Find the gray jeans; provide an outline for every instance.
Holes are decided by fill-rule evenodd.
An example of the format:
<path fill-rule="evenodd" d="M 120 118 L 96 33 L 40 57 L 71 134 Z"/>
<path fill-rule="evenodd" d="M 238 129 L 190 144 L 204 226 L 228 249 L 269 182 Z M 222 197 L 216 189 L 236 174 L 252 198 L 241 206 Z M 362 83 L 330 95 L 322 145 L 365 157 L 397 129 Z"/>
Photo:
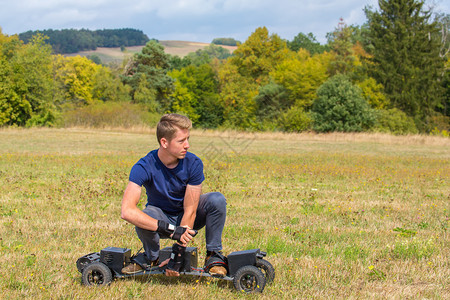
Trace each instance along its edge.
<path fill-rule="evenodd" d="M 205 227 L 206 243 L 206 247 L 208 251 L 217 251 L 222 250 L 222 234 L 226 218 L 226 199 L 220 192 L 213 192 L 211 193 L 203 194 L 200 197 L 193 229 L 198 230 Z M 147 258 L 152 261 L 158 259 L 160 247 L 160 238 L 170 238 L 166 236 L 163 236 L 156 232 L 136 227 L 136 231 L 139 238 L 142 242 Z M 179 226 L 182 219 L 183 213 L 176 215 L 169 215 L 165 213 L 159 208 L 154 206 L 149 205 L 142 211 L 146 214 L 155 219 L 164 221 Z"/>

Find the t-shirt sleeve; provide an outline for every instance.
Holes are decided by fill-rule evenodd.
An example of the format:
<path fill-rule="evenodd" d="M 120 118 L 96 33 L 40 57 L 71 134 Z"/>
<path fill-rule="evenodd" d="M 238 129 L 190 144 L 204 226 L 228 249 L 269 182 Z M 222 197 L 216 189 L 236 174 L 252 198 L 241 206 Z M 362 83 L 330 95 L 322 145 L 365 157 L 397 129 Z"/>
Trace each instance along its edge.
<path fill-rule="evenodd" d="M 200 185 L 204 180 L 205 179 L 203 171 L 203 164 L 201 160 L 197 158 L 194 162 L 193 167 L 192 165 L 192 170 L 189 182 L 187 183 L 190 185 Z"/>
<path fill-rule="evenodd" d="M 129 179 L 129 181 L 133 182 L 140 186 L 142 186 L 144 183 L 145 182 L 150 180 L 149 175 L 146 171 L 144 167 L 138 162 L 132 168 L 130 172 Z"/>

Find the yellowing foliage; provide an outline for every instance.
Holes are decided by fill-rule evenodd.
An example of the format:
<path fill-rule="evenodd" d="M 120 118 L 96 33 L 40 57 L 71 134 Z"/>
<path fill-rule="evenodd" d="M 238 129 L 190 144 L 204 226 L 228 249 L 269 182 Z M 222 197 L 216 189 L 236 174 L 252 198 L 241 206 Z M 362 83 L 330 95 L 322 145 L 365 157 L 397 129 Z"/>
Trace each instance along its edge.
<path fill-rule="evenodd" d="M 57 55 L 55 58 L 55 71 L 56 69 L 55 79 L 60 85 L 63 92 L 64 100 L 69 100 L 77 102 L 79 101 L 85 104 L 92 104 L 94 101 L 93 92 L 96 73 L 99 72 L 102 67 L 96 64 L 87 58 L 79 56 L 71 57 L 65 57 L 61 55 Z"/>
<path fill-rule="evenodd" d="M 274 79 L 276 83 L 283 85 L 290 93 L 290 97 L 297 106 L 304 108 L 310 107 L 316 96 L 316 92 L 320 85 L 326 81 L 328 77 L 328 69 L 333 58 L 332 54 L 326 52 L 322 54 L 311 56 L 308 51 L 304 49 L 300 49 L 295 57 L 285 60 L 279 64 L 275 71 L 270 74 Z"/>
<path fill-rule="evenodd" d="M 246 42 L 239 46 L 239 48 L 233 52 L 233 57 L 228 61 L 232 64 L 237 66 L 240 75 L 252 77 L 261 85 L 268 83 L 268 75 L 276 66 L 279 63 L 290 56 L 291 51 L 288 49 L 285 41 L 275 34 L 270 35 L 266 27 L 261 27 L 256 29 L 254 33 L 248 38 Z"/>
<path fill-rule="evenodd" d="M 176 80 L 175 85 L 175 90 L 171 96 L 173 100 L 172 105 L 172 110 L 179 113 L 186 115 L 190 118 L 192 122 L 196 123 L 200 116 L 196 113 L 193 107 L 195 104 L 195 99 L 193 95 L 189 91 L 186 87 L 181 86 L 180 82 Z"/>
<path fill-rule="evenodd" d="M 389 103 L 389 101 L 383 92 L 383 87 L 380 83 L 379 85 L 374 78 L 368 78 L 361 82 L 357 82 L 356 85 L 362 89 L 362 94 L 364 98 L 368 101 L 372 108 L 383 109 L 387 107 Z"/>
<path fill-rule="evenodd" d="M 238 71 L 238 67 L 235 65 L 227 63 L 220 69 L 218 77 L 221 84 L 221 101 L 223 101 L 224 113 L 224 117 L 227 123 L 227 126 L 241 128 L 248 128 L 254 126 L 256 108 L 254 99 L 258 92 L 258 85 L 253 78 L 242 76 Z"/>

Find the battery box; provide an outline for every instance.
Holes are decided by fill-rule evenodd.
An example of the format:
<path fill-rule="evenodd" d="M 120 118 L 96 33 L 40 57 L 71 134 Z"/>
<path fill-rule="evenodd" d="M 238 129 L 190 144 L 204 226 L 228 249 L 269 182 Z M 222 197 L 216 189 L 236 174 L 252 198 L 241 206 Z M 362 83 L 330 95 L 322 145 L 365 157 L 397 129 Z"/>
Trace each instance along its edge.
<path fill-rule="evenodd" d="M 127 248 L 108 247 L 101 250 L 100 255 L 100 261 L 116 272 L 120 273 L 123 267 L 130 263 L 131 259 L 131 250 Z"/>
<path fill-rule="evenodd" d="M 233 276 L 237 271 L 240 267 L 247 265 L 255 265 L 256 263 L 257 256 L 260 252 L 260 250 L 258 249 L 253 249 L 251 250 L 247 250 L 234 252 L 230 253 L 227 257 L 228 259 L 228 264 L 230 275 Z"/>
<path fill-rule="evenodd" d="M 97 252 L 93 252 L 95 253 L 91 253 L 79 258 L 76 263 L 78 271 L 81 273 L 82 273 L 85 267 L 91 263 L 98 261 L 99 261 L 100 257 L 99 253 Z"/>

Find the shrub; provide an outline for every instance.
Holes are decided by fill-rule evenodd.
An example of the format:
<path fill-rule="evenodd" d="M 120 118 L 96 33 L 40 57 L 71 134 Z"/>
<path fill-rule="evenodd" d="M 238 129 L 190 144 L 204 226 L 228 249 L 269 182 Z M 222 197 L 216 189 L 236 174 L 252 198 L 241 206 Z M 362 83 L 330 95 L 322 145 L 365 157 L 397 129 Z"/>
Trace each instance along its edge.
<path fill-rule="evenodd" d="M 434 132 L 438 131 L 441 132 L 446 132 L 450 131 L 450 117 L 439 113 L 434 113 L 436 114 L 427 118 L 428 127 L 431 128 L 427 131 Z"/>
<path fill-rule="evenodd" d="M 376 124 L 374 128 L 375 131 L 385 132 L 389 132 L 395 134 L 414 134 L 418 133 L 414 120 L 405 113 L 397 108 L 385 110 L 384 109 L 376 110 L 376 114 L 377 118 Z"/>
<path fill-rule="evenodd" d="M 317 93 L 318 97 L 314 102 L 312 108 L 313 129 L 318 132 L 329 132 L 333 131 L 350 132 L 360 132 L 368 129 L 373 126 L 375 119 L 375 115 L 367 102 L 362 95 L 361 89 L 351 83 L 345 75 L 336 75 L 320 86 Z"/>
<path fill-rule="evenodd" d="M 287 111 L 283 113 L 280 117 L 278 121 L 279 126 L 283 131 L 292 132 L 299 132 L 304 131 L 310 129 L 312 121 L 310 114 L 304 111 L 302 107 L 293 106 Z"/>
<path fill-rule="evenodd" d="M 432 135 L 446 137 L 450 137 L 450 135 L 449 131 L 445 130 L 439 130 L 439 129 L 435 127 L 430 133 Z"/>
<path fill-rule="evenodd" d="M 31 118 L 27 120 L 26 125 L 26 127 L 43 126 L 47 126 L 51 127 L 56 126 L 58 122 L 60 117 L 58 112 L 54 109 L 47 109 L 49 110 L 44 110 L 39 114 L 34 114 Z"/>
<path fill-rule="evenodd" d="M 62 124 L 65 127 L 79 126 L 84 127 L 95 127 L 99 128 L 106 127 L 120 127 L 127 128 L 135 126 L 155 126 L 160 118 L 159 114 L 149 112 L 144 105 L 138 104 L 133 104 L 129 102 L 100 102 L 98 103 L 66 111 L 63 113 Z"/>

